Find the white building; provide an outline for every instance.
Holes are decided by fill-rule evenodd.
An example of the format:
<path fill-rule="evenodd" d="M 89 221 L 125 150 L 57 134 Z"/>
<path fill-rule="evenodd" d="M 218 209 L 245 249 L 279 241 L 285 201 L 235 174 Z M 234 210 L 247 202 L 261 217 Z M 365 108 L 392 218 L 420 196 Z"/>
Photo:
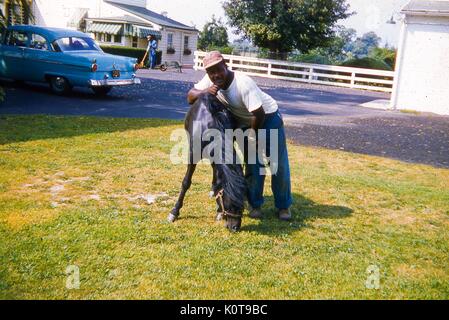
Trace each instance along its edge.
<path fill-rule="evenodd" d="M 392 108 L 401 109 L 407 109 L 449 115 L 449 1 L 441 1 L 413 0 L 403 8 L 402 12 L 405 16 L 402 27 L 397 59 L 395 80 L 391 102 Z"/>
<path fill-rule="evenodd" d="M 177 61 L 184 65 L 193 65 L 194 56 L 193 52 L 197 49 L 198 32 L 195 28 L 169 18 L 166 13 L 159 14 L 150 10 L 148 0 L 34 0 L 33 7 L 36 25 L 76 29 L 90 33 L 101 45 L 113 45 L 146 48 L 147 44 L 146 36 L 152 33 L 158 40 L 159 49 L 162 53 L 162 62 Z"/>

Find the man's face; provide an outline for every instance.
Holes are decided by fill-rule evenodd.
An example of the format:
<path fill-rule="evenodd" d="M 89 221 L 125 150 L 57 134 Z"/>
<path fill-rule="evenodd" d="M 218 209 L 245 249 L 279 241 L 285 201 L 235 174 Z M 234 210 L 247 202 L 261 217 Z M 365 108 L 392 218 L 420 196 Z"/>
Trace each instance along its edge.
<path fill-rule="evenodd" d="M 207 73 L 211 81 L 216 85 L 222 89 L 225 85 L 227 81 L 228 75 L 229 73 L 226 65 L 223 61 L 207 69 L 206 70 Z"/>

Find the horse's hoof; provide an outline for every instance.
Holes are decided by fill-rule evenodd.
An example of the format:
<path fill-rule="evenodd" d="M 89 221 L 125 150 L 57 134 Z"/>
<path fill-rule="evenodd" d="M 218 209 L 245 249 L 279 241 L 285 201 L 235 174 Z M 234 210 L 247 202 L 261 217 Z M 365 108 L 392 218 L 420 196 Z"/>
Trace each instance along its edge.
<path fill-rule="evenodd" d="M 167 219 L 169 221 L 167 222 L 174 223 L 177 219 L 178 217 L 175 215 L 171 213 L 170 213 Z"/>
<path fill-rule="evenodd" d="M 209 198 L 214 198 L 215 194 L 213 190 L 212 189 L 209 193 Z"/>
<path fill-rule="evenodd" d="M 219 212 L 216 214 L 216 221 L 222 221 L 223 219 L 223 214 Z"/>

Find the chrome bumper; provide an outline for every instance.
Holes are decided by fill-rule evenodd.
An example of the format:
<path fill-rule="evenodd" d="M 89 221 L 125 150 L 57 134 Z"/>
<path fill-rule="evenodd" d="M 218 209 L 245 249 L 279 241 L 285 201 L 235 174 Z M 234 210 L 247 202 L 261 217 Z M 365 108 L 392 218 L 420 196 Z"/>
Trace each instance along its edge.
<path fill-rule="evenodd" d="M 113 79 L 95 80 L 89 80 L 89 85 L 93 87 L 104 86 L 117 86 L 126 85 L 141 84 L 141 80 L 138 78 L 135 78 L 131 79 L 116 79 L 118 80 Z"/>

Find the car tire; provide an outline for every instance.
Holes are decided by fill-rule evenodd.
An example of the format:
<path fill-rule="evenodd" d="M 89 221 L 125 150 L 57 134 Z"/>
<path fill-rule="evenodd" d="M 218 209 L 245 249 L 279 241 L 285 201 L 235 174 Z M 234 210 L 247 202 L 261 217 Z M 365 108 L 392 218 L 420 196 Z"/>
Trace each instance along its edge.
<path fill-rule="evenodd" d="M 50 79 L 49 78 L 50 86 L 53 92 L 58 95 L 63 95 L 68 93 L 71 91 L 72 87 L 66 78 L 62 77 L 52 77 Z"/>
<path fill-rule="evenodd" d="M 167 66 L 164 64 L 165 65 L 161 65 L 160 70 L 164 72 L 167 70 Z"/>
<path fill-rule="evenodd" d="M 108 86 L 105 86 L 101 87 L 92 87 L 92 89 L 96 96 L 106 96 L 112 89 L 112 87 Z"/>

